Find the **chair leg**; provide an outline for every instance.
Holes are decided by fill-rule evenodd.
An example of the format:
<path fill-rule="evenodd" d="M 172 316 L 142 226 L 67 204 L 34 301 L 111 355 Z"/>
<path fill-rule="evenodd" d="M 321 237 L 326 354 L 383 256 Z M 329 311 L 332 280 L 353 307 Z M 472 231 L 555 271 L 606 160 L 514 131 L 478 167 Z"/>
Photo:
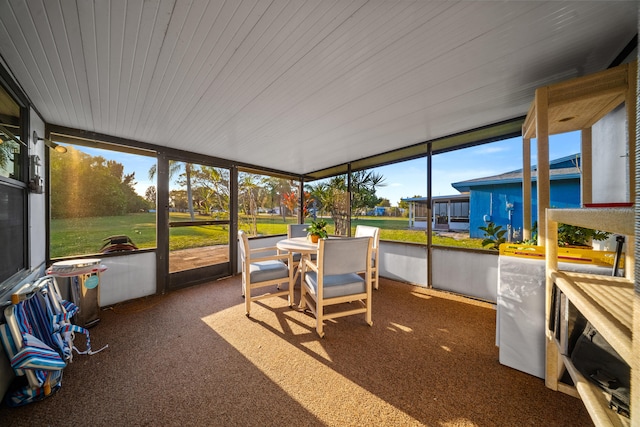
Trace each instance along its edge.
<path fill-rule="evenodd" d="M 320 338 L 324 338 L 323 323 L 323 316 L 324 310 L 323 306 L 322 306 L 316 302 L 316 330 Z"/>
<path fill-rule="evenodd" d="M 245 306 L 246 316 L 249 317 L 250 317 L 250 312 L 251 296 L 250 287 L 246 287 L 245 294 Z"/>
<path fill-rule="evenodd" d="M 324 338 L 323 326 L 323 322 L 319 319 L 316 319 L 316 330 L 320 338 Z"/>

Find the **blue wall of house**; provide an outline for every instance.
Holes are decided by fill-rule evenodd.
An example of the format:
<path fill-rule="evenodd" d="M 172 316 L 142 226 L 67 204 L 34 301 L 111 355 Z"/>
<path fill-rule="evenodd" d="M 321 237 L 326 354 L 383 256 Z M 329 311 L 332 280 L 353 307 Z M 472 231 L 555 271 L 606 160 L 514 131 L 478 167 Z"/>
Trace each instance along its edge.
<path fill-rule="evenodd" d="M 513 183 L 509 184 L 481 185 L 471 187 L 470 194 L 470 238 L 484 238 L 485 234 L 479 227 L 484 226 L 490 221 L 507 229 L 510 222 L 515 235 L 513 240 L 520 240 L 523 221 L 522 188 L 521 183 Z M 551 180 L 550 185 L 550 206 L 556 208 L 571 208 L 580 206 L 580 179 L 566 179 L 564 180 Z M 537 206 L 536 185 L 535 181 L 532 185 L 532 223 L 537 222 Z M 506 207 L 508 203 L 513 204 L 511 215 L 511 220 L 509 220 L 509 212 Z"/>

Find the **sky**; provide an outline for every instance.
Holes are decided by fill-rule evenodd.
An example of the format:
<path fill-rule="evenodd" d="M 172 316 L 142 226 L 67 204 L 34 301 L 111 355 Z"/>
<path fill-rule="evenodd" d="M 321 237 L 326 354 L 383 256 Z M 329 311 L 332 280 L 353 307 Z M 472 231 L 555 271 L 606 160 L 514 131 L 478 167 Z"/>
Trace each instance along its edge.
<path fill-rule="evenodd" d="M 522 168 L 522 137 L 518 137 L 470 148 L 436 155 L 432 159 L 433 196 L 443 196 L 459 194 L 451 185 L 451 183 L 494 175 Z M 392 206 L 397 206 L 401 199 L 416 196 L 426 196 L 426 157 L 377 168 L 374 170 L 384 176 L 384 185 L 377 188 L 377 196 L 388 199 Z M 149 186 L 156 184 L 148 178 L 149 169 L 156 163 L 155 157 L 148 157 L 86 147 L 76 147 L 82 151 L 94 156 L 100 155 L 123 164 L 125 175 L 135 171 L 136 191 L 143 196 Z M 549 158 L 552 160 L 580 152 L 580 131 L 550 136 L 549 149 Z M 536 165 L 536 151 L 535 140 L 532 140 L 531 149 L 532 155 L 531 164 Z"/>
<path fill-rule="evenodd" d="M 432 158 L 432 196 L 445 196 L 459 194 L 450 184 L 457 182 L 500 174 L 522 168 L 522 137 L 516 137 L 492 143 L 436 155 Z M 427 159 L 423 158 L 377 168 L 376 171 L 385 177 L 384 186 L 377 189 L 376 196 L 388 199 L 392 206 L 397 206 L 401 199 L 416 196 L 426 197 L 427 193 L 427 163 Z M 550 136 L 549 147 L 549 158 L 552 160 L 580 152 L 580 131 Z M 537 161 L 537 152 L 534 139 L 531 145 L 531 164 L 535 165 Z"/>

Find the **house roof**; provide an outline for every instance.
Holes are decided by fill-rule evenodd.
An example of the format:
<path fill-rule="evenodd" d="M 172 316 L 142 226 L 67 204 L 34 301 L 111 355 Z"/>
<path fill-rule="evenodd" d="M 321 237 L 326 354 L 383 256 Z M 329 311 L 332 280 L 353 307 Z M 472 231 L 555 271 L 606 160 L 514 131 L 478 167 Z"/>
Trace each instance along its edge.
<path fill-rule="evenodd" d="M 463 194 L 452 195 L 438 196 L 433 196 L 432 199 L 434 201 L 451 200 L 449 201 L 468 201 L 470 197 L 468 193 Z M 414 202 L 425 202 L 429 199 L 426 197 L 411 197 L 409 198 L 402 198 L 401 201 Z"/>
<path fill-rule="evenodd" d="M 480 186 L 522 183 L 523 176 L 522 169 L 518 169 L 510 172 L 453 183 L 451 185 L 457 190 L 461 192 L 468 192 L 474 187 Z M 581 155 L 579 153 L 556 159 L 549 162 L 549 178 L 551 181 L 575 179 L 580 179 L 580 169 L 579 167 Z M 531 167 L 531 177 L 532 181 L 537 181 L 537 166 Z M 577 162 L 577 166 L 568 166 L 566 165 Z"/>
<path fill-rule="evenodd" d="M 297 174 L 307 174 L 351 162 L 358 167 L 426 154 L 425 141 L 432 141 L 433 153 L 518 133 L 537 87 L 603 70 L 628 55 L 638 28 L 638 1 L 528 1 L 506 2 L 359 0 L 349 1 L 306 0 L 297 2 L 248 0 L 191 2 L 172 0 L 117 2 L 85 1 L 15 1 L 0 1 L 0 60 L 9 68 L 44 121 L 57 131 L 81 130 L 86 138 L 112 137 L 206 155 Z"/>

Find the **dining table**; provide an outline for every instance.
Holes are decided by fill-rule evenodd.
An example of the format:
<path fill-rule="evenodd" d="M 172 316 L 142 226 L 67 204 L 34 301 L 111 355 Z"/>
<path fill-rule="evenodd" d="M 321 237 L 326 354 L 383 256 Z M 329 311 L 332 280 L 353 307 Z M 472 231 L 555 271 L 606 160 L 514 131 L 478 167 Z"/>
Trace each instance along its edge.
<path fill-rule="evenodd" d="M 305 259 L 309 259 L 313 253 L 316 253 L 318 249 L 318 243 L 313 243 L 306 237 L 294 237 L 281 240 L 276 243 L 276 246 L 278 250 L 301 254 L 294 281 L 297 281 L 297 275 L 303 275 L 304 271 L 304 265 Z"/>

